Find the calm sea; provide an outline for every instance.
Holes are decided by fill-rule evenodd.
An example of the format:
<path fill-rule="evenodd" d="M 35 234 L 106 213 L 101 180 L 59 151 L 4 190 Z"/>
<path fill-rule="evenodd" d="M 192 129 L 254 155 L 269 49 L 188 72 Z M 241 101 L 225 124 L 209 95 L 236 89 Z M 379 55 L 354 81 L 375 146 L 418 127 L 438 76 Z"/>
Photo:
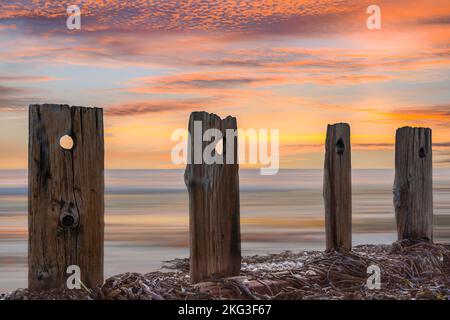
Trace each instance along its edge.
<path fill-rule="evenodd" d="M 106 172 L 106 193 L 105 276 L 131 271 L 143 273 L 160 269 L 162 261 L 188 256 L 188 201 L 182 170 L 115 170 Z M 260 176 L 258 170 L 242 170 L 240 174 L 241 196 L 241 219 L 242 247 L 244 255 L 274 253 L 286 250 L 324 249 L 324 228 L 322 194 L 322 170 L 282 170 L 276 176 Z M 27 173 L 23 170 L 0 170 L 0 292 L 27 286 Z M 353 170 L 353 244 L 374 243 L 390 243 L 396 239 L 394 213 L 392 203 L 393 170 Z M 434 170 L 435 237 L 438 242 L 450 242 L 450 170 Z"/>

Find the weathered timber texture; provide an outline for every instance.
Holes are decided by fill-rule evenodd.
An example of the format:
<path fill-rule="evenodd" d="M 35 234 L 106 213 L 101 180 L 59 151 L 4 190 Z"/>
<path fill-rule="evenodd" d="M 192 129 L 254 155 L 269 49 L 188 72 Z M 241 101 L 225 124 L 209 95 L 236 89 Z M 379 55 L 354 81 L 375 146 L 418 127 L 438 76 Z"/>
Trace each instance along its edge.
<path fill-rule="evenodd" d="M 231 141 L 226 141 L 226 129 L 237 129 L 237 123 L 235 118 L 230 116 L 222 120 L 217 115 L 204 112 L 192 112 L 189 121 L 189 146 L 188 163 L 185 173 L 185 181 L 189 195 L 190 237 L 190 272 L 191 282 L 194 283 L 213 278 L 239 275 L 241 264 L 240 225 L 239 170 L 237 151 L 237 133 Z M 202 156 L 201 163 L 194 164 L 194 158 L 199 159 L 205 148 L 210 142 L 202 142 L 202 133 L 211 128 L 221 130 L 223 137 L 223 164 L 205 164 Z M 233 163 L 226 162 L 227 154 L 233 152 Z M 200 121 L 201 133 L 194 129 L 194 123 Z M 231 147 L 231 142 L 235 143 Z"/>
<path fill-rule="evenodd" d="M 394 202 L 398 234 L 398 239 L 422 239 L 433 241 L 433 215 L 432 148 L 432 133 L 431 129 L 425 128 L 420 128 L 404 127 L 397 130 L 396 137 L 395 163 Z"/>
<path fill-rule="evenodd" d="M 67 277 L 71 275 L 66 273 L 67 266 L 76 265 L 81 268 L 81 280 L 88 288 L 103 283 L 104 202 L 104 155 L 103 110 L 98 108 L 70 107 L 66 105 L 30 105 L 29 110 L 29 229 L 28 260 L 29 268 L 28 281 L 29 289 L 36 291 L 57 288 L 65 288 Z M 74 146 L 70 151 L 61 148 L 59 140 L 63 135 L 69 135 L 74 140 Z"/>
<path fill-rule="evenodd" d="M 323 190 L 325 209 L 326 247 L 327 251 L 334 250 L 351 250 L 352 242 L 352 196 L 351 173 L 351 155 L 350 132 L 350 126 L 345 123 L 338 123 L 340 124 L 328 125 L 325 147 L 324 181 Z"/>

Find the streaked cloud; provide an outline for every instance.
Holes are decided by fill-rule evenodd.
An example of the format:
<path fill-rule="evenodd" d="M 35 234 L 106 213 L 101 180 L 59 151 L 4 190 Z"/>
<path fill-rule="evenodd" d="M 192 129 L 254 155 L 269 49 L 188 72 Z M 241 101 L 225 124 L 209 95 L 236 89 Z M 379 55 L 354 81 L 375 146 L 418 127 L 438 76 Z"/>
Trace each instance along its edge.
<path fill-rule="evenodd" d="M 25 87 L 6 86 L 0 85 L 0 111 L 4 112 L 5 111 L 11 111 L 26 110 L 27 105 L 32 101 L 28 99 L 33 95 L 38 93 L 34 89 Z"/>
<path fill-rule="evenodd" d="M 108 107 L 106 108 L 105 113 L 108 116 L 133 116 L 141 114 L 153 113 L 174 112 L 184 110 L 190 110 L 206 108 L 205 107 L 208 101 L 207 100 L 203 101 L 175 100 L 162 100 L 160 101 L 147 101 L 130 103 Z"/>
<path fill-rule="evenodd" d="M 24 75 L 20 76 L 16 75 L 0 75 L 0 83 L 3 82 L 44 82 L 53 81 L 64 80 L 63 78 L 59 78 L 46 76 L 30 76 Z"/>
<path fill-rule="evenodd" d="M 399 108 L 395 110 L 384 112 L 380 112 L 379 115 L 383 118 L 382 121 L 387 122 L 394 123 L 399 125 L 404 124 L 414 125 L 437 126 L 450 127 L 450 105 L 430 105 L 426 106 L 411 108 L 412 107 Z"/>

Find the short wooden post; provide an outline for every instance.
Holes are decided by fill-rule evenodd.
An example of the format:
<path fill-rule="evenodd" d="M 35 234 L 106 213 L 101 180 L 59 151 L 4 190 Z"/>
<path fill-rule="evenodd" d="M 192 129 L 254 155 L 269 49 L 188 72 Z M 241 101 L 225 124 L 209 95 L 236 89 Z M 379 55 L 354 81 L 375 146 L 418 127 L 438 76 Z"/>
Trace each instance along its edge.
<path fill-rule="evenodd" d="M 338 123 L 340 124 L 328 125 L 327 132 L 325 149 L 324 180 L 323 192 L 325 207 L 326 247 L 327 251 L 336 250 L 351 250 L 352 244 L 351 224 L 352 220 L 351 161 L 350 126 L 345 123 Z"/>
<path fill-rule="evenodd" d="M 433 206 L 432 173 L 432 130 L 428 128 L 420 128 L 404 127 L 397 130 L 396 137 L 395 163 L 394 202 L 399 240 L 404 239 L 421 239 L 433 241 Z"/>
<path fill-rule="evenodd" d="M 67 268 L 72 265 L 79 266 L 81 273 L 81 281 L 89 288 L 103 283 L 104 202 L 104 156 L 103 111 L 98 108 L 70 107 L 66 105 L 30 105 L 29 112 L 29 227 L 28 260 L 29 267 L 28 282 L 29 289 L 35 291 L 58 288 L 66 288 L 66 279 L 74 273 L 67 273 Z"/>
<path fill-rule="evenodd" d="M 207 279 L 239 275 L 241 264 L 240 223 L 239 177 L 238 173 L 239 167 L 237 159 L 237 132 L 232 141 L 223 140 L 223 164 L 214 163 L 210 164 L 205 163 L 203 156 L 206 146 L 215 140 L 202 142 L 202 135 L 209 129 L 218 129 L 226 138 L 226 129 L 237 129 L 236 117 L 228 117 L 222 120 L 217 115 L 204 112 L 192 112 L 189 121 L 189 148 L 188 163 L 185 173 L 185 181 L 189 195 L 190 235 L 190 278 L 193 284 Z M 233 152 L 232 160 L 230 164 L 226 159 L 229 152 Z M 199 133 L 198 128 L 202 128 Z"/>

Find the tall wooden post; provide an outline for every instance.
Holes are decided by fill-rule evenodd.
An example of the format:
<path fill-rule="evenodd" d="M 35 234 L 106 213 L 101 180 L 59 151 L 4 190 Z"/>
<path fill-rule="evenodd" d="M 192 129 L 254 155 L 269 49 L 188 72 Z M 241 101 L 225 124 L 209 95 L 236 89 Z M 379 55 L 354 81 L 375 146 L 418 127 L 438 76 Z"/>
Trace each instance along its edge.
<path fill-rule="evenodd" d="M 425 239 L 431 241 L 433 240 L 433 201 L 432 178 L 432 133 L 431 129 L 425 128 L 420 128 L 404 127 L 397 130 L 396 137 L 395 163 L 394 202 L 399 240 L 404 239 Z"/>
<path fill-rule="evenodd" d="M 208 279 L 219 277 L 235 276 L 239 274 L 241 265 L 239 184 L 237 148 L 237 132 L 229 142 L 226 138 L 226 129 L 237 129 L 236 117 L 228 117 L 222 120 L 217 115 L 204 112 L 192 112 L 189 121 L 189 148 L 188 163 L 185 173 L 185 181 L 189 194 L 190 236 L 190 272 L 191 282 L 195 283 Z M 210 164 L 205 163 L 203 155 L 205 148 L 215 140 L 205 131 L 209 129 L 218 129 L 223 135 L 223 164 L 214 163 Z M 202 134 L 209 137 L 213 141 L 203 141 Z M 211 154 L 217 155 L 213 147 Z M 226 158 L 232 158 L 231 163 Z"/>
<path fill-rule="evenodd" d="M 103 283 L 104 202 L 104 155 L 103 110 L 98 108 L 70 107 L 66 105 L 30 105 L 29 112 L 29 226 L 28 259 L 29 268 L 28 281 L 29 290 L 43 290 L 57 288 L 65 288 L 67 279 L 72 273 L 67 274 L 67 268 L 72 265 L 79 266 L 81 273 L 81 281 L 90 288 Z"/>
<path fill-rule="evenodd" d="M 351 224 L 352 220 L 351 161 L 350 127 L 347 123 L 338 123 L 340 124 L 328 125 L 325 147 L 324 182 L 323 192 L 325 207 L 326 247 L 327 251 L 334 250 L 351 250 L 352 244 Z"/>

